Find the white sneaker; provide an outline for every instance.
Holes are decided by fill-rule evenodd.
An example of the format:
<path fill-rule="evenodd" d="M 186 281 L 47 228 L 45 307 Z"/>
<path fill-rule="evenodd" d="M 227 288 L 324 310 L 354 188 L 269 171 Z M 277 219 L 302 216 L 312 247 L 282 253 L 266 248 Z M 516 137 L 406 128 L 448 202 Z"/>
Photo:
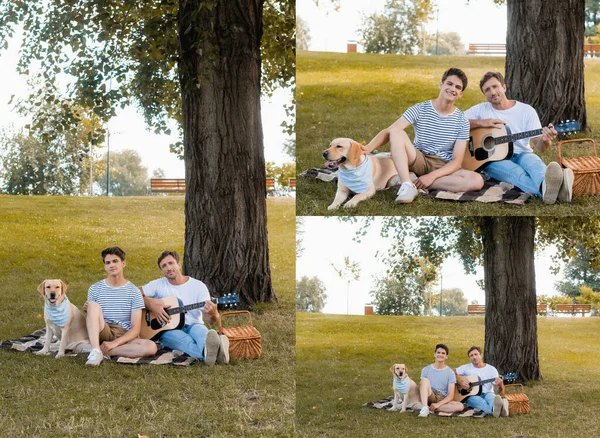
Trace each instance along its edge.
<path fill-rule="evenodd" d="M 508 399 L 504 398 L 502 400 L 503 405 L 500 414 L 500 415 L 504 417 L 508 417 L 509 415 L 509 404 Z"/>
<path fill-rule="evenodd" d="M 228 364 L 230 359 L 229 352 L 229 341 L 226 335 L 220 335 L 219 338 L 220 338 L 220 342 L 219 349 L 217 354 L 216 361 L 217 363 Z"/>
<path fill-rule="evenodd" d="M 572 199 L 574 176 L 572 169 L 566 167 L 563 171 L 563 180 L 558 193 L 557 200 L 560 202 L 565 202 L 570 203 Z"/>
<path fill-rule="evenodd" d="M 503 408 L 503 403 L 502 399 L 500 395 L 496 395 L 494 400 L 493 411 L 493 416 L 495 417 L 499 417 Z"/>
<path fill-rule="evenodd" d="M 415 185 L 411 182 L 403 182 L 400 187 L 398 194 L 395 200 L 396 203 L 409 203 L 413 201 L 418 194 L 418 190 Z"/>
<path fill-rule="evenodd" d="M 101 351 L 97 349 L 92 349 L 88 356 L 88 359 L 85 365 L 88 366 L 99 366 L 102 361 L 104 357 Z"/>
<path fill-rule="evenodd" d="M 428 416 L 430 412 L 428 407 L 424 406 L 426 407 L 421 408 L 421 409 L 418 416 L 421 417 L 426 417 Z"/>
<path fill-rule="evenodd" d="M 220 344 L 219 334 L 213 329 L 208 331 L 206 338 L 204 353 L 204 360 L 205 364 L 211 366 L 215 364 Z"/>
<path fill-rule="evenodd" d="M 542 198 L 544 203 L 549 204 L 553 204 L 556 202 L 557 198 L 560 188 L 563 183 L 563 173 L 561 168 L 559 164 L 555 162 L 551 162 L 547 167 L 542 185 Z"/>

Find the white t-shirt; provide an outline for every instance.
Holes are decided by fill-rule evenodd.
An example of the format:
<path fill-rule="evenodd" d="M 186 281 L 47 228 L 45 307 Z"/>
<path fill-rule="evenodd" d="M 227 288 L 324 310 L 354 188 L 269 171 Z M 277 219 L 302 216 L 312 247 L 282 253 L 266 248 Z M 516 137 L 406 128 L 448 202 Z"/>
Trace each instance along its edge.
<path fill-rule="evenodd" d="M 173 285 L 168 282 L 167 278 L 164 277 L 159 279 L 151 281 L 146 285 L 142 287 L 145 296 L 152 298 L 164 298 L 170 296 L 174 296 L 181 300 L 184 306 L 207 301 L 211 299 L 208 289 L 204 283 L 189 276 L 188 281 L 181 285 Z M 204 324 L 202 317 L 201 308 L 186 311 L 185 320 L 185 324 Z"/>
<path fill-rule="evenodd" d="M 507 132 L 514 134 L 522 133 L 528 131 L 537 130 L 542 128 L 538 115 L 534 108 L 519 101 L 515 101 L 516 103 L 513 107 L 506 110 L 495 110 L 489 101 L 473 106 L 464 113 L 468 119 L 480 120 L 493 118 L 502 120 L 506 122 Z M 527 152 L 533 152 L 529 145 L 530 137 L 513 141 L 514 151 L 515 154 Z M 536 137 L 541 136 L 539 133 Z"/>
<path fill-rule="evenodd" d="M 487 364 L 481 368 L 477 368 L 471 363 L 461 366 L 456 369 L 458 375 L 463 376 L 470 376 L 474 375 L 478 376 L 482 380 L 486 380 L 498 377 L 499 375 L 497 369 L 491 365 Z M 493 382 L 482 385 L 482 393 L 493 392 Z"/>

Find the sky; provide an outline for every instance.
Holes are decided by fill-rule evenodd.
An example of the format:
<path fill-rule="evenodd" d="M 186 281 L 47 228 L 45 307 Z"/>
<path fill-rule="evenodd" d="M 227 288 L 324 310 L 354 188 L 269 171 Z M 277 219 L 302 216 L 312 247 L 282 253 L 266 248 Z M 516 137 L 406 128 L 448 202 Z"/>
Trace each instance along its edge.
<path fill-rule="evenodd" d="M 117 116 L 110 121 L 108 125 L 110 133 L 110 152 L 128 149 L 132 149 L 138 152 L 142 158 L 142 165 L 148 168 L 150 177 L 154 170 L 160 168 L 164 170 L 166 178 L 184 178 L 184 163 L 173 154 L 169 152 L 169 145 L 180 140 L 176 135 L 176 125 L 173 121 L 171 136 L 157 135 L 148 131 L 143 118 L 134 107 L 128 107 L 123 110 L 117 109 Z M 9 44 L 9 49 L 0 52 L 0 82 L 11 85 L 0 87 L 0 129 L 13 127 L 17 129 L 29 123 L 28 118 L 19 116 L 8 103 L 12 94 L 25 97 L 28 93 L 26 78 L 16 74 L 16 67 L 19 57 L 19 34 Z M 284 105 L 291 102 L 291 92 L 287 90 L 277 90 L 271 99 L 264 96 L 261 100 L 265 156 L 265 161 L 273 161 L 279 164 L 292 161 L 290 157 L 284 154 L 282 145 L 288 137 L 283 131 L 280 125 L 285 119 Z M 106 147 L 97 151 L 97 156 L 105 155 Z"/>
<path fill-rule="evenodd" d="M 314 0 L 297 0 L 297 16 L 307 22 L 311 39 L 308 50 L 336 52 L 347 52 L 347 41 L 360 41 L 361 37 L 359 30 L 362 24 L 362 16 L 371 14 L 375 12 L 382 13 L 386 0 L 340 0 L 340 6 L 339 11 L 335 11 L 329 0 L 320 0 L 317 7 Z M 469 43 L 505 43 L 506 35 L 506 5 L 498 6 L 494 4 L 492 0 L 470 0 L 468 6 L 466 0 L 437 0 L 439 14 L 434 14 L 434 20 L 429 23 L 426 28 L 429 34 L 433 34 L 438 30 L 442 32 L 455 32 L 459 33 L 466 49 Z"/>
<path fill-rule="evenodd" d="M 360 244 L 353 241 L 358 224 L 340 222 L 337 218 L 321 217 L 304 217 L 303 233 L 301 235 L 303 252 L 297 256 L 296 269 L 296 277 L 298 281 L 304 276 L 311 277 L 316 276 L 326 285 L 327 301 L 322 313 L 341 314 L 364 314 L 364 306 L 372 300 L 369 292 L 374 288 L 376 277 L 385 274 L 386 267 L 379 256 L 387 254 L 391 241 L 380 236 L 379 218 L 370 227 L 367 236 L 363 237 Z M 479 279 L 483 279 L 483 269 L 479 267 L 477 275 L 466 275 L 460 262 L 456 259 L 445 260 L 442 270 L 442 289 L 460 288 L 470 304 L 474 299 L 480 304 L 485 304 L 485 293 L 475 282 Z M 544 252 L 536 255 L 536 288 L 539 295 L 555 296 L 554 283 L 562 278 L 562 274 L 555 276 L 550 270 L 552 249 L 548 249 Z M 361 269 L 360 281 L 351 281 L 349 307 L 347 299 L 347 282 L 339 277 L 332 265 L 339 269 L 344 265 L 344 259 L 347 255 L 351 262 L 359 262 Z"/>

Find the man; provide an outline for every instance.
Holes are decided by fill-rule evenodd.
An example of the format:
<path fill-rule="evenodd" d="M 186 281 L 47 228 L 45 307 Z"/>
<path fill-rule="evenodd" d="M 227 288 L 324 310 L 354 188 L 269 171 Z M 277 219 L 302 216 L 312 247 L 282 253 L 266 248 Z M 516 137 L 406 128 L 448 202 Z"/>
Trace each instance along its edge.
<path fill-rule="evenodd" d="M 542 197 L 544 204 L 554 204 L 557 200 L 561 202 L 570 202 L 572 198 L 572 190 L 574 175 L 572 169 L 566 169 L 562 171 L 558 163 L 552 162 L 547 166 L 533 151 L 529 144 L 529 140 L 525 138 L 514 141 L 514 154 L 509 160 L 495 161 L 488 164 L 484 171 L 487 176 L 500 181 L 505 181 L 531 194 Z M 497 72 L 487 72 L 480 81 L 480 88 L 486 98 L 487 102 L 476 105 L 465 112 L 471 128 L 499 128 L 505 125 L 515 134 L 533 130 L 542 129 L 542 135 L 531 139 L 533 146 L 540 152 L 545 151 L 552 143 L 557 134 L 552 124 L 542 128 L 538 115 L 532 107 L 519 101 L 507 99 L 506 94 L 507 89 L 503 76 Z"/>
<path fill-rule="evenodd" d="M 85 366 L 97 366 L 102 362 L 104 355 L 115 355 L 129 357 L 136 357 L 153 356 L 157 350 L 156 343 L 138 338 L 141 325 L 142 311 L 144 304 L 142 297 L 138 289 L 130 282 L 124 278 L 123 270 L 126 266 L 125 253 L 121 248 L 115 246 L 104 249 L 101 254 L 107 274 L 107 278 L 90 286 L 88 293 L 86 324 L 92 349 Z"/>
<path fill-rule="evenodd" d="M 422 102 L 411 107 L 392 125 L 375 136 L 363 149 L 364 153 L 369 153 L 389 142 L 393 161 L 401 182 L 396 203 L 411 203 L 418 194 L 418 189 L 436 189 L 460 192 L 482 189 L 483 179 L 479 174 L 461 168 L 462 162 L 469 137 L 469 123 L 464 114 L 455 106 L 455 102 L 462 96 L 468 82 L 465 73 L 457 68 L 450 68 L 443 74 L 438 97 L 433 100 Z M 413 125 L 415 136 L 413 145 L 405 130 L 409 125 Z M 410 172 L 415 173 L 418 178 L 411 182 Z"/>
<path fill-rule="evenodd" d="M 217 306 L 213 303 L 206 285 L 200 281 L 190 277 L 182 275 L 178 252 L 172 251 L 163 251 L 158 258 L 158 265 L 164 277 L 153 281 L 140 288 L 144 297 L 144 302 L 147 308 L 154 312 L 159 322 L 166 324 L 170 319 L 160 298 L 175 296 L 185 305 L 205 302 L 203 308 L 190 310 L 185 315 L 185 326 L 180 330 L 172 330 L 164 331 L 159 341 L 166 347 L 182 351 L 193 357 L 203 360 L 207 365 L 213 365 L 217 362 L 229 364 L 229 342 L 227 337 L 207 328 L 204 321 L 210 324 L 218 323 L 220 317 L 217 310 Z"/>
<path fill-rule="evenodd" d="M 508 400 L 502 398 L 494 393 L 494 385 L 500 392 L 503 387 L 503 381 L 500 379 L 496 368 L 483 362 L 481 350 L 478 346 L 472 346 L 468 351 L 468 356 L 471 363 L 461 366 L 456 369 L 457 376 L 477 376 L 481 380 L 495 379 L 493 384 L 490 382 L 483 385 L 481 394 L 467 397 L 465 402 L 467 406 L 481 410 L 487 414 L 496 417 L 501 416 L 508 416 Z M 469 389 L 469 380 L 458 377 L 457 380 L 459 385 L 465 389 Z"/>
<path fill-rule="evenodd" d="M 421 406 L 419 417 L 427 417 L 431 411 L 436 412 L 444 412 L 449 413 L 460 412 L 464 409 L 462 403 L 453 400 L 455 392 L 456 377 L 454 371 L 445 364 L 449 354 L 449 348 L 444 344 L 437 344 L 434 352 L 435 362 L 422 369 L 420 385 Z"/>

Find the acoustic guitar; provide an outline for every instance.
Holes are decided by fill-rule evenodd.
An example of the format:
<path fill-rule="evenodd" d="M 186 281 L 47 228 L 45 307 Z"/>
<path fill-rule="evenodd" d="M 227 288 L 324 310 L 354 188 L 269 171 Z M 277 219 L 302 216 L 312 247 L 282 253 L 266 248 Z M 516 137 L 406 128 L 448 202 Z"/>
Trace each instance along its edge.
<path fill-rule="evenodd" d="M 462 168 L 469 170 L 478 171 L 483 170 L 485 166 L 492 162 L 499 161 L 512 158 L 513 152 L 513 141 L 542 135 L 542 129 L 538 129 L 519 133 L 511 133 L 509 128 L 506 125 L 500 128 L 475 128 L 470 131 L 470 136 L 465 155 L 463 159 Z M 568 133 L 580 130 L 580 125 L 578 121 L 568 121 L 554 126 L 554 129 L 559 133 Z"/>
<path fill-rule="evenodd" d="M 145 339 L 158 340 L 163 333 L 168 330 L 181 329 L 185 324 L 185 312 L 205 306 L 206 301 L 185 305 L 175 296 L 171 296 L 160 299 L 163 303 L 165 310 L 171 317 L 170 321 L 163 326 L 156 317 L 155 313 L 146 309 L 142 309 L 142 326 L 140 330 L 140 338 Z M 229 294 L 218 298 L 211 298 L 211 301 L 222 308 L 227 308 L 235 306 L 239 301 L 239 294 Z"/>
<path fill-rule="evenodd" d="M 472 375 L 468 376 L 457 376 L 457 382 L 455 386 L 455 392 L 454 401 L 461 401 L 466 398 L 470 396 L 476 396 L 482 394 L 484 384 L 494 382 L 496 378 L 481 380 L 477 375 Z M 500 377 L 507 384 L 514 382 L 517 376 L 516 373 L 508 373 Z M 461 379 L 467 379 L 469 382 L 469 388 L 465 389 L 460 386 L 458 380 Z"/>

